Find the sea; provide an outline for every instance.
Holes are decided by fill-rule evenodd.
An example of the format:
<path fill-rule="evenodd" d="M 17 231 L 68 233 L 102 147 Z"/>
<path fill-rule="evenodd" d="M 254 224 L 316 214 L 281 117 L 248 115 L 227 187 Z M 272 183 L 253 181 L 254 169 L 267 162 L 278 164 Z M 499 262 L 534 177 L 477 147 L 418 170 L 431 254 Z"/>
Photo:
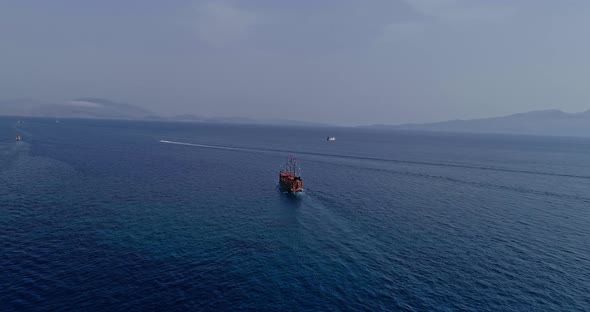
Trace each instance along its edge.
<path fill-rule="evenodd" d="M 60 120 L 6 117 L 0 118 L 0 311 L 590 311 L 590 139 L 582 138 L 410 132 L 376 129 L 323 127 L 301 127 L 66 119 Z M 290 154 L 299 161 L 305 191 L 296 195 L 281 192 L 277 186 L 279 172 Z"/>

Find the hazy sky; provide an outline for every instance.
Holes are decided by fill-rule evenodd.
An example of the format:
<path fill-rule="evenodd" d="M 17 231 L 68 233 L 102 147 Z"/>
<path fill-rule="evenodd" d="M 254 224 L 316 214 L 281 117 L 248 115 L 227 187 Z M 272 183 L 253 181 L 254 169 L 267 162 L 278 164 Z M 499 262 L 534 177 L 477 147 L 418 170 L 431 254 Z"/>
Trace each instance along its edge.
<path fill-rule="evenodd" d="M 590 0 L 319 0 L 167 1 L 155 0 L 47 1 L 1 0 L 0 5 L 0 99 L 30 98 L 55 101 L 83 97 L 100 97 L 145 107 L 164 115 L 187 113 L 210 116 L 276 117 L 347 124 L 424 122 L 460 118 L 485 117 L 537 109 L 558 108 L 569 112 L 590 109 Z"/>

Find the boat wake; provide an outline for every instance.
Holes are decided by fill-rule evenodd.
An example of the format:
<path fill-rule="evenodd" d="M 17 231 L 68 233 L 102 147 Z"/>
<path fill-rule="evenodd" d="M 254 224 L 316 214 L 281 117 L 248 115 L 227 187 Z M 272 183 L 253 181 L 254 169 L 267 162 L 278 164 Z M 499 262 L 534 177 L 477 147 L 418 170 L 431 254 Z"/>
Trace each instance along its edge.
<path fill-rule="evenodd" d="M 161 143 L 179 145 L 198 147 L 214 149 L 227 150 L 256 152 L 260 150 L 255 149 L 241 148 L 235 147 L 219 146 L 213 145 L 199 144 L 182 142 L 163 140 L 158 141 Z"/>
<path fill-rule="evenodd" d="M 515 169 L 498 167 L 463 164 L 437 163 L 438 162 L 419 161 L 396 159 L 389 159 L 376 157 L 372 157 L 332 154 L 313 152 L 291 151 L 275 149 L 265 149 L 247 148 L 223 146 L 200 144 L 163 140 L 159 140 L 160 143 L 172 144 L 206 148 L 224 150 L 240 151 L 244 152 L 285 153 L 296 153 L 300 155 L 305 155 L 325 157 L 330 157 L 344 159 L 350 159 L 391 163 L 396 163 L 431 166 L 440 167 L 459 168 L 503 172 L 532 175 L 551 176 L 572 178 L 585 179 L 590 179 L 590 176 L 564 173 L 541 171 Z"/>

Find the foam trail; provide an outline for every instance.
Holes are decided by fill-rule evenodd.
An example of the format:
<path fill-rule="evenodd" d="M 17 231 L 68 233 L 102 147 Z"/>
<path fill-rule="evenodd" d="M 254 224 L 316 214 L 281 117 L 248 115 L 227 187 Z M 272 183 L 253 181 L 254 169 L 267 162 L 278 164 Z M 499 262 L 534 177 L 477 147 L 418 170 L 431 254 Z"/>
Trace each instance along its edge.
<path fill-rule="evenodd" d="M 585 179 L 590 179 L 590 176 L 579 175 L 563 173 L 537 171 L 529 170 L 524 170 L 505 168 L 491 167 L 463 164 L 435 163 L 434 162 L 418 161 L 370 157 L 347 155 L 328 154 L 324 153 L 310 152 L 295 152 L 300 155 L 307 155 L 339 158 L 346 159 L 351 159 L 377 161 L 384 162 L 420 165 L 455 168 L 463 168 L 479 170 L 485 170 L 503 172 L 508 172 L 520 174 L 525 174 L 563 177 Z M 273 149 L 254 149 L 233 147 L 209 145 L 160 140 L 161 143 L 174 144 L 216 149 L 224 150 L 243 151 L 252 152 L 291 153 L 292 151 Z"/>
<path fill-rule="evenodd" d="M 161 143 L 170 144 L 189 146 L 190 146 L 215 149 L 225 150 L 244 151 L 259 151 L 261 150 L 242 148 L 233 147 L 221 146 L 212 145 L 200 144 L 190 143 L 173 141 L 163 140 L 158 141 Z"/>

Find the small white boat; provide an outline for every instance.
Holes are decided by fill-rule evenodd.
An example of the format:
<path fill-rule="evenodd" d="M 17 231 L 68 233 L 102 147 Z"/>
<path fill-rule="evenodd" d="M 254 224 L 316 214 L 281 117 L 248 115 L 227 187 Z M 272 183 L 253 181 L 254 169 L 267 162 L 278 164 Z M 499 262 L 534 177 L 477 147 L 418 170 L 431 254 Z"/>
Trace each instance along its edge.
<path fill-rule="evenodd" d="M 333 137 L 328 136 L 327 139 L 327 141 L 335 141 L 336 139 L 337 138 Z"/>
<path fill-rule="evenodd" d="M 21 136 L 19 135 L 16 136 L 16 141 L 21 141 Z"/>

